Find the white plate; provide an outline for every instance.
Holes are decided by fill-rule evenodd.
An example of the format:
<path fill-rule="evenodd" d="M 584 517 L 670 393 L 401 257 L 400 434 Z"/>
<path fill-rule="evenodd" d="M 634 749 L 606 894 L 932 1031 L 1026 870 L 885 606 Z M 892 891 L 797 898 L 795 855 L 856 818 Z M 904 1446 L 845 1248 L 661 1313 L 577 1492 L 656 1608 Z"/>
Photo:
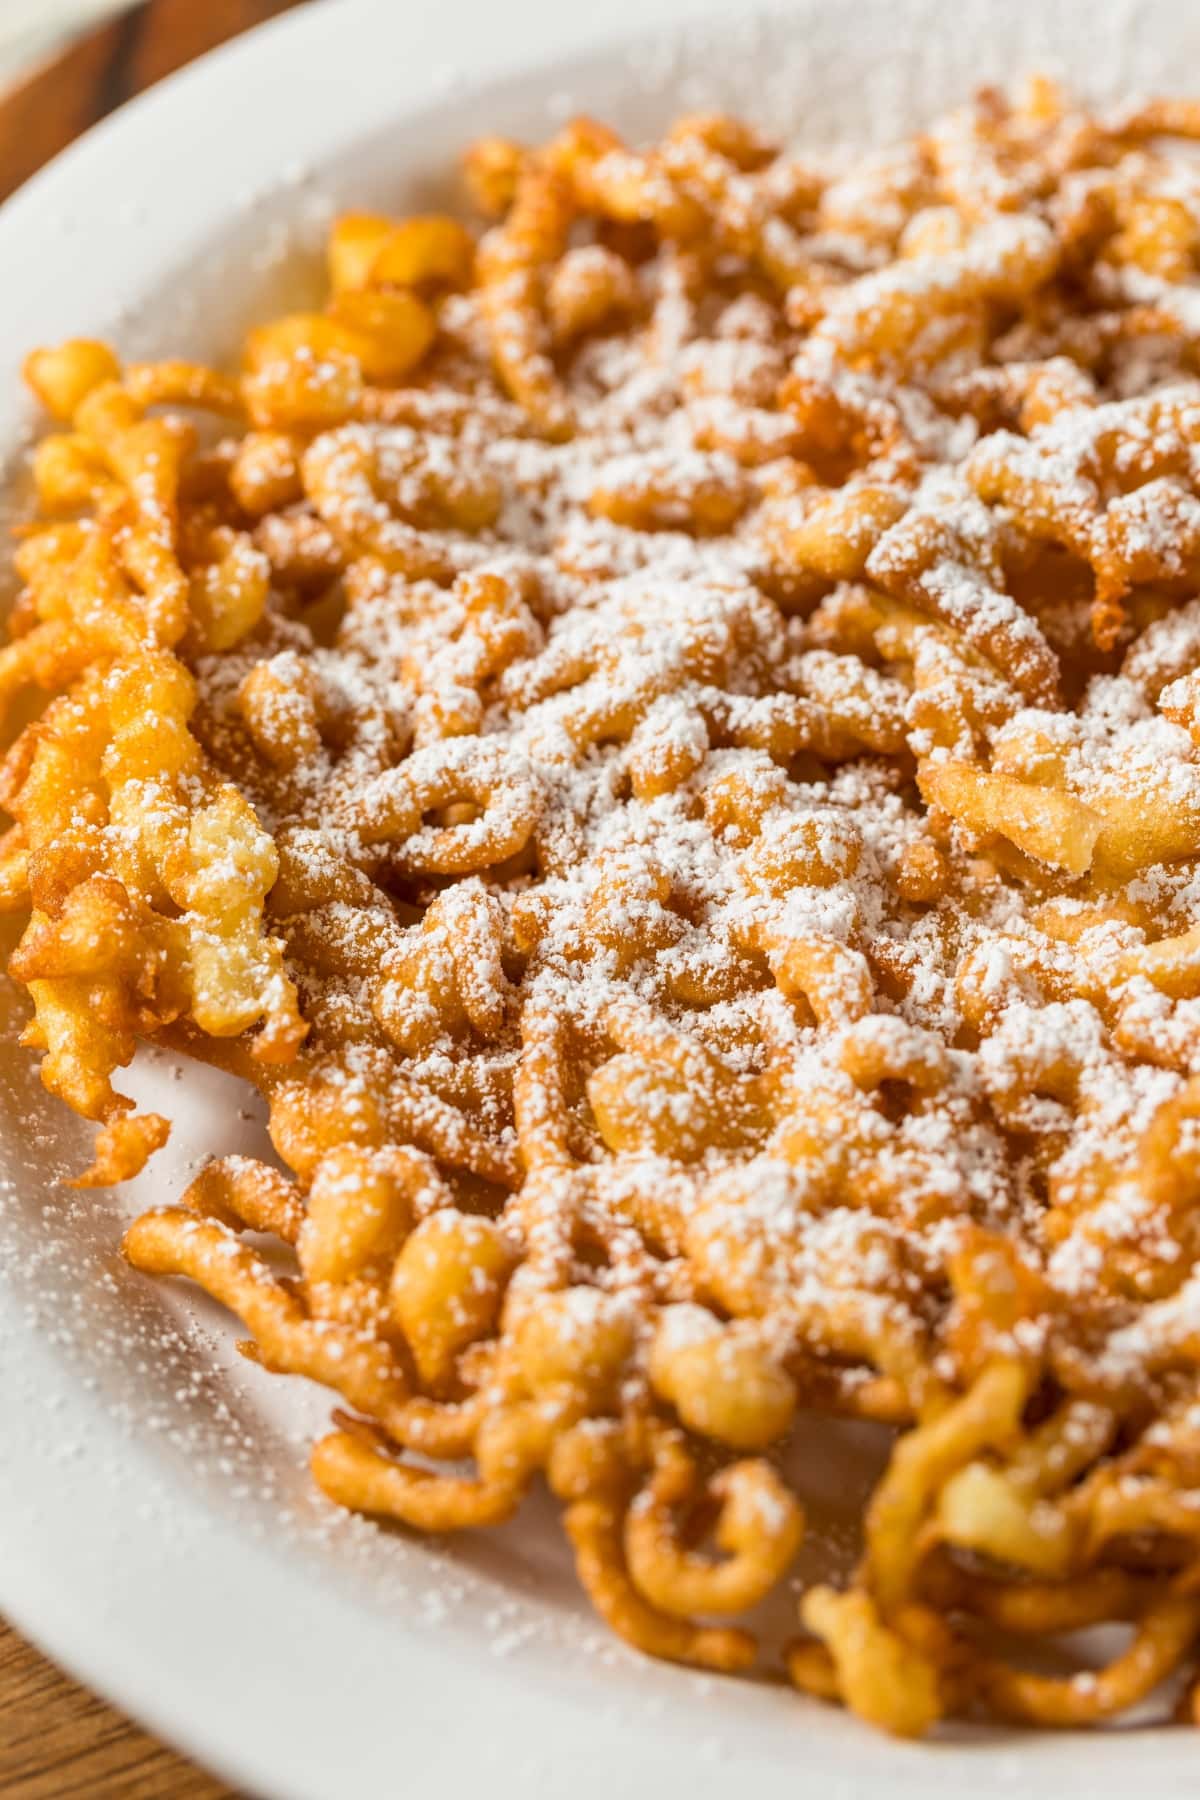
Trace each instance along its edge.
<path fill-rule="evenodd" d="M 573 1795 L 578 1800 L 682 1791 L 714 1800 L 736 1780 L 765 1800 L 778 1796 L 1058 1795 L 1070 1780 L 1092 1796 L 1194 1793 L 1199 1751 L 1191 1734 L 968 1735 L 938 1746 L 896 1745 L 780 1687 L 713 1680 L 632 1657 L 594 1623 L 576 1592 L 549 1508 L 532 1501 L 515 1528 L 456 1547 L 434 1547 L 342 1517 L 314 1496 L 304 1473 L 304 1442 L 328 1414 L 328 1397 L 237 1364 L 227 1319 L 131 1274 L 114 1255 L 121 1220 L 149 1198 L 173 1197 L 200 1154 L 259 1142 L 259 1116 L 223 1077 L 144 1061 L 134 1079 L 180 1119 L 172 1144 L 131 1194 L 78 1197 L 55 1184 L 61 1170 L 82 1161 L 83 1132 L 39 1090 L 29 1059 L 6 1041 L 0 1067 L 0 1609 L 80 1677 L 222 1774 L 264 1795 L 337 1800 L 354 1793 Z M 419 204 L 444 180 L 457 147 L 480 130 L 545 132 L 572 110 L 593 110 L 634 131 L 656 127 L 682 106 L 733 103 L 808 140 L 888 138 L 987 81 L 1049 67 L 1101 97 L 1143 86 L 1186 87 L 1200 63 L 1200 9 L 1167 0 L 798 0 L 751 17 L 738 0 L 713 17 L 688 0 L 606 0 L 602 9 L 540 0 L 326 1 L 212 55 L 97 129 L 0 211 L 1 452 L 12 451 L 26 425 L 15 370 L 25 348 L 76 332 L 115 332 L 126 349 L 220 351 L 249 310 L 275 305 L 306 276 L 288 242 L 314 241 L 332 204 Z M 831 1508 L 850 1499 L 868 1451 L 851 1430 L 831 1461 L 822 1429 L 803 1450 L 807 1488 L 824 1483 Z M 0 1015 L 19 1010 L 5 989 Z"/>

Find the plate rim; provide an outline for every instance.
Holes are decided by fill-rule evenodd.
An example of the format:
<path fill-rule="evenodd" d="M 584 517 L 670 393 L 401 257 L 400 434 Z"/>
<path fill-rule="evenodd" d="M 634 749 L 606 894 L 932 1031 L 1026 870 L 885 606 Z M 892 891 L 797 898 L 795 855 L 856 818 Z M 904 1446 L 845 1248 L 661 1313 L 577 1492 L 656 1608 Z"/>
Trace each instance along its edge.
<path fill-rule="evenodd" d="M 207 1669 L 197 1645 L 227 1640 L 241 1600 L 253 1595 L 256 1613 L 291 1621 L 304 1615 L 304 1566 L 281 1545 L 276 1555 L 167 1477 L 154 1445 L 132 1440 L 81 1390 L 67 1390 L 52 1346 L 23 1331 L 19 1277 L 0 1267 L 0 1428 L 24 1454 L 0 1459 L 0 1608 L 16 1627 L 83 1683 L 225 1780 L 261 1794 L 320 1800 L 345 1792 L 346 1763 L 285 1692 L 264 1698 L 249 1731 L 240 1664 L 254 1645 L 235 1645 L 231 1667 Z M 0 206 L 0 260 L 31 272 L 0 299 L 0 327 L 16 351 L 120 309 L 122 282 L 145 285 L 144 234 L 157 233 L 149 266 L 159 271 L 219 224 L 239 177 L 237 135 L 213 142 L 212 108 L 252 107 L 269 86 L 273 166 L 311 157 L 430 99 L 419 72 L 441 63 L 468 89 L 655 31 L 706 24 L 738 10 L 733 0 L 606 0 L 603 20 L 549 0 L 506 0 L 503 9 L 452 0 L 425 9 L 384 0 L 316 0 L 210 52 L 92 128 Z M 543 1724 L 547 1697 L 529 1693 L 519 1670 L 497 1664 L 473 1694 L 468 1733 L 455 1694 L 456 1641 L 426 1637 L 418 1646 L 419 1676 L 407 1672 L 404 1758 L 410 1775 L 441 1779 L 449 1796 L 496 1777 L 496 1747 Z M 911 1797 L 971 1778 L 981 1793 L 1012 1794 L 1014 1772 L 963 1751 L 891 1744 L 857 1735 L 842 1768 L 817 1769 L 829 1800 L 887 1791 Z M 631 1793 L 659 1791 L 689 1748 L 687 1720 L 665 1717 L 635 1739 L 636 1766 L 620 1733 L 599 1733 L 570 1775 L 578 1800 L 609 1794 L 616 1779 Z M 340 1668 L 338 1740 L 378 1722 L 379 1658 L 405 1659 L 393 1628 L 329 1586 L 319 1604 L 345 1613 L 357 1650 Z M 107 1555 L 133 1562 L 152 1591 L 140 1642 L 114 1615 L 112 1584 L 97 1562 Z M 1079 1736 L 1063 1734 L 1021 1760 L 1024 1791 L 1057 1792 L 1067 1768 L 1081 1769 Z M 271 1641 L 280 1681 L 330 1683 L 325 1646 L 295 1630 Z M 94 194 L 121 195 L 167 137 L 174 142 L 175 191 L 146 191 L 140 216 L 126 216 Z M 58 1421 L 78 1425 L 98 1451 L 87 1468 L 72 1467 L 41 1434 L 46 1387 L 58 1394 Z M 131 1485 L 171 1511 L 170 1553 L 141 1543 L 129 1509 Z M 1188 1780 L 1187 1750 L 1156 1733 L 1156 1776 L 1165 1794 Z M 730 1770 L 691 1756 L 686 1771 L 695 1800 L 727 1795 Z M 78 231 L 91 246 L 96 307 L 66 281 Z M 356 82 L 352 132 L 346 107 L 314 116 L 313 95 L 337 80 Z M 839 6 L 839 0 L 755 0 L 755 14 L 812 14 Z M 520 1784 L 530 1796 L 560 1794 L 562 1769 L 530 1765 Z M 0 387 L 0 439 L 18 432 L 15 371 Z M 1122 1788 L 1148 1741 L 1107 1743 Z M 394 1746 L 358 1765 L 372 1779 L 386 1774 Z M 828 1740 L 792 1725 L 796 1756 Z M 763 1786 L 764 1797 L 793 1789 L 791 1768 Z M 937 20 L 939 0 L 913 0 L 909 12 Z M 396 51 L 362 60 L 363 35 Z M 179 1651 L 180 1620 L 198 1642 Z M 84 1510 L 91 1538 L 76 1528 Z M 568 1705 L 566 1725 L 584 1720 Z M 1057 0 L 1081 11 L 1088 0 Z"/>

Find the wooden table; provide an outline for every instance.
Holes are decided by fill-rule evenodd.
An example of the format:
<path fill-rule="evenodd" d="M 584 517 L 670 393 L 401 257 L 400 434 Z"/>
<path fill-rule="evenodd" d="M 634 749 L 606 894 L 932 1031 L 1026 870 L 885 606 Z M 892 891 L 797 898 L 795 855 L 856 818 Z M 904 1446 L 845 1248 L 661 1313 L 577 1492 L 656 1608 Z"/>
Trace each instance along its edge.
<path fill-rule="evenodd" d="M 8 1800 L 230 1800 L 231 1791 L 162 1746 L 132 1723 L 70 1680 L 0 1620 L 0 1793 Z M 300 0 L 147 0 L 87 36 L 0 101 L 0 198 L 5 196 L 86 128 L 138 92 L 230 36 L 285 11 Z"/>

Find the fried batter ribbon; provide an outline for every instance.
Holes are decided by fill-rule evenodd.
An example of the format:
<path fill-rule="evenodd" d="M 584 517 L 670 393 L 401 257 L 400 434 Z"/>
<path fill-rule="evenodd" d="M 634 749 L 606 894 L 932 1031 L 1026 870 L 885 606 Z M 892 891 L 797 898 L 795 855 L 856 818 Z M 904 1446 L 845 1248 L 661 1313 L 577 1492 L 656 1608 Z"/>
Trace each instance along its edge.
<path fill-rule="evenodd" d="M 22 588 L 0 658 L 0 704 L 16 735 L 0 772 L 0 910 L 28 914 L 11 969 L 30 994 L 45 1084 L 100 1128 L 88 1183 L 134 1174 L 168 1131 L 112 1086 L 141 1040 L 185 1050 L 257 1085 L 280 1164 L 223 1156 L 125 1236 L 133 1266 L 194 1281 L 242 1320 L 253 1363 L 320 1382 L 338 1401 L 312 1470 L 332 1502 L 425 1532 L 490 1527 L 547 1483 L 596 1611 L 637 1648 L 710 1670 L 746 1670 L 760 1655 L 746 1616 L 791 1578 L 814 1469 L 789 1455 L 800 1419 L 883 1423 L 892 1434 L 852 1575 L 807 1586 L 785 1665 L 793 1683 L 901 1736 L 981 1714 L 1072 1726 L 1113 1716 L 1177 1674 L 1195 1720 L 1200 1042 L 1200 419 L 1195 372 L 1196 178 L 1171 139 L 1198 135 L 1189 102 L 1093 118 L 1044 80 L 1013 96 L 990 90 L 904 147 L 842 168 L 797 156 L 726 114 L 691 114 L 646 148 L 579 118 L 538 147 L 487 138 L 465 160 L 483 235 L 449 215 L 346 214 L 330 227 L 325 304 L 256 327 L 231 375 L 180 359 L 131 365 L 90 339 L 33 353 L 25 373 L 54 423 L 30 461 L 38 514 L 15 553 Z M 1048 1639 L 1110 1621 L 1132 1631 L 1106 1668 L 1031 1673 Z"/>

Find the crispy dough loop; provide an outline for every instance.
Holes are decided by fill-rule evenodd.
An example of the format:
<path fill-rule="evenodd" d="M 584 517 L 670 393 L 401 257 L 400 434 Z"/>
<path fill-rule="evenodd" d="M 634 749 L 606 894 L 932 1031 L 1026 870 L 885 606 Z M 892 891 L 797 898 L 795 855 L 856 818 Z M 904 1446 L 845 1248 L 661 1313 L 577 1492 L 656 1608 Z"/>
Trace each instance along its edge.
<path fill-rule="evenodd" d="M 1138 1619 L 1132 1644 L 1106 1667 L 1057 1679 L 1010 1668 L 992 1658 L 975 1657 L 968 1677 L 1001 1717 L 1038 1726 L 1076 1727 L 1097 1722 L 1123 1712 L 1147 1695 L 1174 1669 L 1194 1643 L 1200 1627 L 1200 1601 L 1192 1594 L 1175 1594 L 1150 1605 Z"/>
<path fill-rule="evenodd" d="M 540 801 L 532 769 L 509 751 L 477 738 L 453 739 L 415 751 L 405 764 L 381 776 L 366 790 L 355 809 L 355 823 L 367 844 L 393 842 L 398 856 L 409 868 L 441 874 L 470 874 L 499 864 L 523 849 L 536 829 Z M 423 824 L 425 813 L 463 803 L 477 810 L 479 816 L 463 824 L 438 827 Z"/>
<path fill-rule="evenodd" d="M 441 1533 L 500 1524 L 514 1513 L 533 1468 L 525 1466 L 538 1447 L 538 1430 L 523 1420 L 493 1426 L 488 1445 L 495 1445 L 495 1472 L 490 1477 L 482 1474 L 478 1480 L 440 1475 L 401 1463 L 344 1431 L 320 1439 L 312 1452 L 312 1472 L 323 1492 L 338 1504 L 355 1511 L 390 1518 L 420 1530 Z"/>
<path fill-rule="evenodd" d="M 408 1385 L 401 1367 L 387 1345 L 365 1339 L 357 1332 L 307 1317 L 303 1306 L 268 1269 L 264 1262 L 224 1225 L 181 1208 L 160 1208 L 143 1215 L 127 1231 L 121 1248 L 129 1262 L 146 1273 L 186 1275 L 238 1315 L 253 1335 L 255 1357 L 274 1371 L 299 1374 L 334 1388 L 355 1406 L 368 1413 L 385 1415 L 408 1399 Z"/>
<path fill-rule="evenodd" d="M 565 1061 L 563 1025 L 549 1008 L 532 1000 L 523 1008 L 521 1020 L 522 1049 L 514 1080 L 514 1102 L 518 1140 L 526 1171 L 571 1166 L 570 1129 L 562 1076 Z"/>
<path fill-rule="evenodd" d="M 569 187 L 554 170 L 527 163 L 516 176 L 513 196 L 502 224 L 487 232 L 478 249 L 480 292 L 496 370 L 506 390 L 527 414 L 535 428 L 552 441 L 568 438 L 573 430 L 572 409 L 552 362 L 552 334 L 547 312 L 546 284 L 549 271 L 563 254 L 575 209 Z"/>
<path fill-rule="evenodd" d="M 1030 1370 L 1017 1362 L 997 1360 L 981 1374 L 971 1390 L 942 1413 L 903 1437 L 893 1453 L 886 1474 L 874 1494 L 867 1514 L 867 1560 L 872 1586 L 885 1609 L 893 1609 L 909 1597 L 914 1571 L 913 1547 L 926 1510 L 941 1486 L 981 1448 L 1011 1439 L 1017 1432 L 1020 1412 L 1033 1383 Z"/>
<path fill-rule="evenodd" d="M 856 1591 L 840 1594 L 825 1586 L 809 1588 L 801 1604 L 802 1620 L 825 1648 L 805 1643 L 795 1646 L 788 1655 L 789 1674 L 797 1686 L 841 1700 L 862 1718 L 898 1737 L 921 1737 L 943 1716 L 946 1702 L 942 1674 L 936 1662 L 894 1628 L 884 1623 L 870 1595 Z"/>
<path fill-rule="evenodd" d="M 294 1184 L 279 1171 L 266 1164 L 244 1157 L 228 1156 L 210 1161 L 182 1195 L 180 1204 L 233 1230 L 245 1229 L 274 1235 L 291 1244 L 296 1242 L 304 1222 L 304 1205 Z"/>
<path fill-rule="evenodd" d="M 466 1121 L 459 1110 L 399 1070 L 376 1066 L 376 1080 L 365 1079 L 360 1104 L 348 1116 L 342 1102 L 344 1080 L 332 1058 L 270 1083 L 270 1131 L 278 1152 L 302 1179 L 310 1179 L 323 1154 L 348 1143 L 375 1150 L 406 1139 L 451 1168 L 469 1169 L 485 1180 L 507 1188 L 519 1185 L 519 1163 L 513 1146 L 505 1140 L 497 1142 Z"/>
<path fill-rule="evenodd" d="M 750 1667 L 756 1654 L 754 1639 L 746 1632 L 732 1628 L 701 1626 L 665 1615 L 641 1598 L 626 1569 L 622 1548 L 621 1509 L 604 1499 L 586 1499 L 573 1502 L 564 1512 L 564 1526 L 574 1549 L 578 1576 L 597 1611 L 617 1634 L 636 1648 L 661 1658 L 721 1672 L 732 1672 Z"/>
<path fill-rule="evenodd" d="M 658 1458 L 650 1485 L 633 1501 L 625 1521 L 624 1548 L 630 1579 L 659 1610 L 681 1619 L 698 1614 L 735 1614 L 757 1605 L 782 1579 L 800 1544 L 804 1520 L 798 1504 L 770 1465 L 763 1461 L 733 1463 L 709 1483 L 706 1495 L 682 1446 L 673 1444 Z M 709 1499 L 718 1509 L 712 1536 L 725 1558 L 715 1563 L 685 1546 L 676 1523 L 677 1514 Z"/>
<path fill-rule="evenodd" d="M 500 501 L 495 485 L 482 470 L 464 466 L 447 473 L 441 456 L 431 456 L 414 432 L 402 425 L 374 432 L 351 424 L 320 435 L 308 448 L 300 465 L 304 489 L 317 512 L 350 553 L 375 557 L 390 571 L 411 579 L 446 579 L 453 565 L 436 534 L 447 529 L 477 531 L 492 522 Z"/>

